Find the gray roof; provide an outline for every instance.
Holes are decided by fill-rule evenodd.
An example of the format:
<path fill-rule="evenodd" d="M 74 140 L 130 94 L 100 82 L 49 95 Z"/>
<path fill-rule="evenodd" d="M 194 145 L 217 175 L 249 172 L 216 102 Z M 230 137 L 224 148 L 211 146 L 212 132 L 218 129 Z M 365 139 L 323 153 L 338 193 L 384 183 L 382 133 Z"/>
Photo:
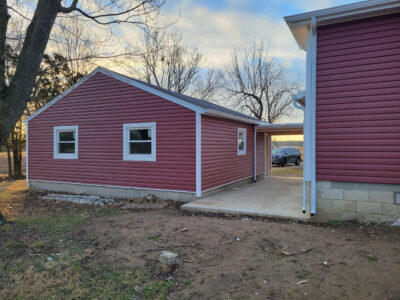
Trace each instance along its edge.
<path fill-rule="evenodd" d="M 158 90 L 162 92 L 189 103 L 204 109 L 210 109 L 235 116 L 245 118 L 250 120 L 259 121 L 258 119 L 252 117 L 237 111 L 218 105 L 209 101 L 195 98 L 182 94 L 160 87 L 140 80 L 112 71 L 108 70 L 108 71 L 112 72 L 129 79 L 145 85 Z"/>

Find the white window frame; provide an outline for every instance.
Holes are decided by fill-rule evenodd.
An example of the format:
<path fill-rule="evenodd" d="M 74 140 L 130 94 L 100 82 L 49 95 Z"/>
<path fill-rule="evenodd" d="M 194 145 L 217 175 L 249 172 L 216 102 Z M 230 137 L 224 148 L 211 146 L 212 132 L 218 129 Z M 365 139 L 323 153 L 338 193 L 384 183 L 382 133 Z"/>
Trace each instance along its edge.
<path fill-rule="evenodd" d="M 58 126 L 54 127 L 54 150 L 53 148 L 54 155 L 54 159 L 78 159 L 78 143 L 79 139 L 78 130 L 78 126 L 76 125 L 74 126 Z M 75 131 L 75 153 L 59 153 L 59 146 L 58 148 L 59 142 L 59 132 L 63 132 L 64 131 Z"/>
<path fill-rule="evenodd" d="M 151 122 L 149 123 L 137 123 L 123 124 L 123 160 L 130 161 L 156 161 L 156 122 Z M 130 154 L 130 138 L 129 131 L 132 129 L 151 129 L 151 154 Z"/>
<path fill-rule="evenodd" d="M 237 142 L 236 140 L 237 148 L 237 155 L 246 155 L 247 141 L 247 129 L 245 128 L 238 128 L 237 137 Z M 243 133 L 243 137 L 244 147 L 241 151 L 239 148 L 239 134 L 242 133 Z"/>

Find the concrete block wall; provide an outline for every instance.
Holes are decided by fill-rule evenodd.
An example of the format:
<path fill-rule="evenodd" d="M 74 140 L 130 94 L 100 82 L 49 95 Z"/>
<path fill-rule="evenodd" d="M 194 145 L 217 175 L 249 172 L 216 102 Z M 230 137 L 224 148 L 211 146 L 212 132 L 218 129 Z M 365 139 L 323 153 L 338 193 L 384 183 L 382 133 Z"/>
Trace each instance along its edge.
<path fill-rule="evenodd" d="M 396 220 L 400 218 L 400 204 L 396 204 L 396 194 L 400 194 L 400 185 L 382 184 L 354 183 L 350 182 L 317 181 L 317 210 L 316 215 L 311 220 L 321 222 L 325 222 L 329 220 L 357 220 L 361 222 L 388 222 Z"/>

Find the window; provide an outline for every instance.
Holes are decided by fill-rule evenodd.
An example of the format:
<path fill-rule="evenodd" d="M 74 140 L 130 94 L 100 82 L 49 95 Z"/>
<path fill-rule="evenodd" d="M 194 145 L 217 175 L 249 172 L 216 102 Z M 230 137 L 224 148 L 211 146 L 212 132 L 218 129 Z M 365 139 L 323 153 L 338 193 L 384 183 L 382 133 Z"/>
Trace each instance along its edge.
<path fill-rule="evenodd" d="M 78 126 L 61 126 L 57 127 L 54 127 L 54 159 L 78 159 Z"/>
<path fill-rule="evenodd" d="M 124 124 L 123 127 L 123 160 L 142 161 L 156 161 L 156 123 L 154 122 L 152 123 L 142 123 Z"/>
<path fill-rule="evenodd" d="M 238 128 L 237 145 L 237 154 L 240 155 L 246 155 L 246 129 L 244 128 Z"/>

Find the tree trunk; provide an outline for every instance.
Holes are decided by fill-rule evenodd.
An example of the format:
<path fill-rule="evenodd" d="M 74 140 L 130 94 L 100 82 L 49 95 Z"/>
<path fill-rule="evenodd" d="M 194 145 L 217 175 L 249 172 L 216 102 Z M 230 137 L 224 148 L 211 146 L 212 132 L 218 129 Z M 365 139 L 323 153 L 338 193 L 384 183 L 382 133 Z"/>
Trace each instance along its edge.
<path fill-rule="evenodd" d="M 6 145 L 7 154 L 8 168 L 8 178 L 11 178 L 12 176 L 12 165 L 11 158 L 10 147 L 7 143 Z"/>
<path fill-rule="evenodd" d="M 0 146 L 4 144 L 9 134 L 12 130 L 22 114 L 30 97 L 43 54 L 46 48 L 50 33 L 53 26 L 60 7 L 60 0 L 39 0 L 32 20 L 28 27 L 20 54 L 16 70 L 9 87 L 4 88 L 0 87 Z M 5 0 L 0 0 L 0 52 L 4 44 L 7 25 L 4 19 L 8 14 Z M 3 50 L 0 55 L 5 55 Z M 0 68 L 2 67 L 0 57 Z"/>

